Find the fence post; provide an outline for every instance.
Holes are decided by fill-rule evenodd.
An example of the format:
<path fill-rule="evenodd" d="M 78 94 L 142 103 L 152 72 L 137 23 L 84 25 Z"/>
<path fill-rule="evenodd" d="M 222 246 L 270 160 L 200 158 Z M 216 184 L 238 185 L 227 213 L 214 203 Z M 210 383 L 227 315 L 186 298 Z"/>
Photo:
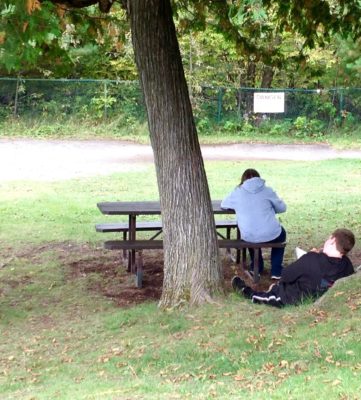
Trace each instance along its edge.
<path fill-rule="evenodd" d="M 18 75 L 17 79 L 15 95 L 14 104 L 14 117 L 17 117 L 18 105 L 18 101 L 19 85 L 20 79 Z"/>
<path fill-rule="evenodd" d="M 104 119 L 108 118 L 107 117 L 107 82 L 108 81 L 104 80 Z"/>
<path fill-rule="evenodd" d="M 221 123 L 220 122 L 222 118 L 222 108 L 223 96 L 224 90 L 223 88 L 219 88 L 218 92 L 217 101 L 217 123 Z"/>
<path fill-rule="evenodd" d="M 342 121 L 343 118 L 343 114 L 344 100 L 343 91 L 341 88 L 340 93 L 340 101 L 339 99 L 340 105 L 340 115 Z"/>
<path fill-rule="evenodd" d="M 239 121 L 241 118 L 242 120 L 241 113 L 241 106 L 242 96 L 242 92 L 240 88 L 238 88 L 237 91 L 237 112 Z"/>

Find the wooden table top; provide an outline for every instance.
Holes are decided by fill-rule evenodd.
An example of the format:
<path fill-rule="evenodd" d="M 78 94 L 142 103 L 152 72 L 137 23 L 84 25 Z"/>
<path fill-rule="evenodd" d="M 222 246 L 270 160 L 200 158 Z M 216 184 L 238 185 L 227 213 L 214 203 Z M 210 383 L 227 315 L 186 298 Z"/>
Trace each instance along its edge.
<path fill-rule="evenodd" d="M 99 209 L 103 214 L 110 215 L 157 215 L 161 214 L 160 204 L 159 201 L 133 201 L 135 202 L 126 201 L 122 202 L 117 201 L 113 202 L 99 202 L 97 205 Z M 222 200 L 214 200 L 212 202 L 213 210 L 214 214 L 230 214 L 234 213 L 234 210 L 228 209 L 222 209 L 220 205 Z"/>

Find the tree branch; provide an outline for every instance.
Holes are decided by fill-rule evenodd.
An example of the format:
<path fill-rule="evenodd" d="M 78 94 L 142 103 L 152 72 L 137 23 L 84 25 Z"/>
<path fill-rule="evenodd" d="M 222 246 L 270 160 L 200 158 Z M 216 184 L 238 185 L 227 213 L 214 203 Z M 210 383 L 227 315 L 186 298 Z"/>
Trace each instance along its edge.
<path fill-rule="evenodd" d="M 84 8 L 93 5 L 98 4 L 100 12 L 108 13 L 110 10 L 115 0 L 51 0 L 53 3 L 58 4 L 63 4 L 67 6 L 69 6 L 73 8 Z"/>

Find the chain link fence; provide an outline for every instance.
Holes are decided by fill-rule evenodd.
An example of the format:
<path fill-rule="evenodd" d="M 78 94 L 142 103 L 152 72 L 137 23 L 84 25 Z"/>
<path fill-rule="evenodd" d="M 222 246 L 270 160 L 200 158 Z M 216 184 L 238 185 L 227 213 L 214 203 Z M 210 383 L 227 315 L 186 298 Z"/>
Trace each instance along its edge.
<path fill-rule="evenodd" d="M 205 110 L 204 114 L 212 115 L 219 122 L 236 118 L 241 119 L 250 119 L 269 118 L 278 120 L 287 119 L 295 119 L 298 117 L 306 117 L 312 119 L 317 119 L 330 122 L 337 118 L 345 118 L 347 114 L 351 114 L 359 121 L 361 118 L 361 88 L 345 89 L 319 89 L 315 90 L 303 89 L 269 89 L 247 88 L 224 88 L 208 87 L 204 86 L 200 91 L 194 102 L 196 109 Z M 256 116 L 253 111 L 254 107 L 254 97 L 255 93 L 284 93 L 284 112 L 278 113 L 257 113 L 261 115 Z"/>
<path fill-rule="evenodd" d="M 124 125 L 134 120 L 145 120 L 146 116 L 141 92 L 138 82 L 99 80 L 63 80 L 19 79 L 0 79 L 0 120 L 12 117 L 20 118 L 31 121 L 38 120 L 43 120 L 47 122 L 60 122 L 72 118 L 83 120 L 110 120 L 114 118 L 124 117 Z"/>
<path fill-rule="evenodd" d="M 80 122 L 84 120 L 90 120 L 106 122 L 117 119 L 120 125 L 131 124 L 135 122 L 144 123 L 146 119 L 146 113 L 140 88 L 138 82 L 134 82 L 103 80 L 69 80 L 0 78 L 0 122 L 10 118 L 18 118 L 31 121 L 61 122 L 73 117 Z M 341 123 L 346 119 L 356 122 L 361 120 L 361 88 L 312 90 L 300 89 L 282 89 L 224 88 L 203 86 L 198 88 L 192 88 L 192 95 L 191 99 L 195 116 L 199 130 L 206 129 L 211 125 L 221 125 L 245 123 L 256 125 L 266 121 L 273 121 L 277 124 L 281 121 L 293 121 L 305 119 L 327 125 Z M 254 113 L 254 93 L 283 93 L 284 99 L 284 112 L 276 113 Z"/>

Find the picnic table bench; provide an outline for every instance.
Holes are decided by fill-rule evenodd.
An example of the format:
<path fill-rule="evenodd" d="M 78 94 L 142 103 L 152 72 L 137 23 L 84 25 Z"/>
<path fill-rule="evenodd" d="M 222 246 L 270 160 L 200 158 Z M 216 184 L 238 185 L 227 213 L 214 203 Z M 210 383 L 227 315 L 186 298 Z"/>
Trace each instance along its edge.
<path fill-rule="evenodd" d="M 118 222 L 116 223 L 106 223 L 96 224 L 95 227 L 96 231 L 105 233 L 110 232 L 123 232 L 123 240 L 127 240 L 127 236 L 129 232 L 129 222 Z M 162 231 L 162 221 L 136 221 L 136 231 L 158 231 L 156 235 L 148 240 L 151 240 L 158 236 Z M 230 238 L 231 229 L 235 229 L 238 228 L 236 220 L 224 220 L 220 221 L 216 220 L 215 223 L 217 229 L 225 228 L 227 231 L 226 237 L 225 237 L 217 231 L 218 235 L 224 238 Z"/>
<path fill-rule="evenodd" d="M 122 237 L 123 241 L 128 241 L 129 231 L 129 222 L 118 222 L 116 223 L 106 223 L 96 224 L 95 228 L 97 232 L 107 233 L 114 232 L 119 232 L 123 234 Z M 237 238 L 239 238 L 239 232 L 238 228 L 237 221 L 233 220 L 221 220 L 223 221 L 216 220 L 215 223 L 217 231 L 217 235 L 223 239 L 230 239 L 232 229 L 237 229 Z M 152 241 L 162 233 L 162 221 L 136 221 L 136 231 L 156 231 L 156 233 L 147 240 Z M 126 254 L 128 250 L 135 250 L 133 249 L 128 249 L 126 245 L 124 245 L 123 250 L 123 255 L 125 259 L 127 256 Z M 217 229 L 226 229 L 226 235 L 224 235 Z M 239 255 L 237 252 L 237 260 L 239 260 Z M 142 243 L 146 243 L 146 240 L 143 240 Z"/>
<path fill-rule="evenodd" d="M 143 259 L 142 254 L 143 250 L 163 249 L 163 240 L 135 240 L 131 241 L 115 240 L 104 241 L 104 248 L 111 250 L 133 250 L 137 252 L 136 261 L 131 272 L 135 274 L 137 287 L 142 287 L 143 269 Z M 244 241 L 238 238 L 239 239 L 219 239 L 218 244 L 219 248 L 223 248 L 228 250 L 235 249 L 239 252 L 242 251 L 242 265 L 245 270 L 246 268 L 246 261 L 247 257 L 246 252 L 249 247 L 255 250 L 254 265 L 254 270 L 253 279 L 256 284 L 259 280 L 259 262 L 260 250 L 263 248 L 282 248 L 286 246 L 286 242 L 276 243 L 271 243 L 267 242 L 261 243 L 252 243 Z"/>

